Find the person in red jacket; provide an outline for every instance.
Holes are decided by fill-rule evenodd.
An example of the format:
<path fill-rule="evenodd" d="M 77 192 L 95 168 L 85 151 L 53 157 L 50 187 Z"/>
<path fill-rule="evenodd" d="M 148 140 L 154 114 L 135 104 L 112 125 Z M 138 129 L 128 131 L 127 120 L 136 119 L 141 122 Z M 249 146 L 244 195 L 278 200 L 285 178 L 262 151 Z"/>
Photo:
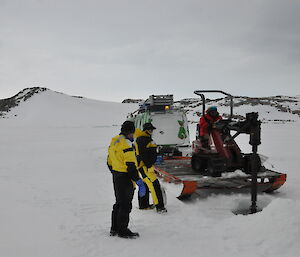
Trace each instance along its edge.
<path fill-rule="evenodd" d="M 222 119 L 218 112 L 217 107 L 213 106 L 212 106 L 207 109 L 206 114 L 201 117 L 199 123 L 200 131 L 200 139 L 203 147 L 208 148 L 209 148 L 209 135 L 213 126 L 213 124 L 217 122 Z"/>

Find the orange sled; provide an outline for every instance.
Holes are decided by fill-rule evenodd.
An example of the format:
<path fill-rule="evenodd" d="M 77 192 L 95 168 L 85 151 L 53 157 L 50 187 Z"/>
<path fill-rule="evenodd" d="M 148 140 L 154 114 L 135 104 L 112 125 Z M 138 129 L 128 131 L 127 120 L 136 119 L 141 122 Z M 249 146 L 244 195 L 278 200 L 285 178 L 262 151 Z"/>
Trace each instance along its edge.
<path fill-rule="evenodd" d="M 222 173 L 222 177 L 214 177 L 202 175 L 193 170 L 191 166 L 191 157 L 168 157 L 160 164 L 155 164 L 155 173 L 165 182 L 179 184 L 182 186 L 182 192 L 176 197 L 183 199 L 187 198 L 197 191 L 197 194 L 205 196 L 210 193 L 235 192 L 235 191 L 239 192 L 250 191 L 251 185 L 251 175 L 244 173 L 241 171 Z M 258 189 L 259 192 L 271 192 L 281 187 L 286 182 L 286 174 L 277 172 L 262 167 L 257 175 Z"/>

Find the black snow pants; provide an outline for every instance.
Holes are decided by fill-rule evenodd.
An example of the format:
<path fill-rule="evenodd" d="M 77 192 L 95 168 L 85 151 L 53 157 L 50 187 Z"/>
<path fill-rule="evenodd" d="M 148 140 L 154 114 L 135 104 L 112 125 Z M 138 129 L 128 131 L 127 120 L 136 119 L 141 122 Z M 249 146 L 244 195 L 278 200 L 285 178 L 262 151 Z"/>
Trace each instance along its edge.
<path fill-rule="evenodd" d="M 113 177 L 113 182 L 114 190 L 116 201 L 114 205 L 113 204 L 111 230 L 118 232 L 122 232 L 127 230 L 129 221 L 129 215 L 132 209 L 132 203 L 134 192 L 134 187 L 132 182 L 128 174 L 129 173 L 125 173 L 113 171 L 112 173 Z"/>

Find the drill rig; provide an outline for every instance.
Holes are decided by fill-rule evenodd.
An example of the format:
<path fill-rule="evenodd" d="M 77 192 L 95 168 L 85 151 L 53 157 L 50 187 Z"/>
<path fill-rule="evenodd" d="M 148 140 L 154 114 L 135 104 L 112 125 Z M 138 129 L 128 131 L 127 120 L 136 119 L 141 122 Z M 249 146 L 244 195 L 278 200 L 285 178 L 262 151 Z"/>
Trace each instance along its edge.
<path fill-rule="evenodd" d="M 233 96 L 225 92 L 218 90 L 198 90 L 194 92 L 202 98 L 202 115 L 205 115 L 206 105 L 205 93 L 221 93 L 230 99 L 230 116 L 226 119 L 222 119 L 210 126 L 210 135 L 209 144 L 204 144 L 199 132 L 200 128 L 198 123 L 196 138 L 192 144 L 192 157 L 165 157 L 163 162 L 155 166 L 156 173 L 165 179 L 165 181 L 176 183 L 182 185 L 182 190 L 179 196 L 181 199 L 189 196 L 197 190 L 200 193 L 208 190 L 214 192 L 219 190 L 232 191 L 244 189 L 250 189 L 254 182 L 258 191 L 270 192 L 275 190 L 282 186 L 286 180 L 286 174 L 273 171 L 266 168 L 262 165 L 261 158 L 257 153 L 258 147 L 261 143 L 261 123 L 258 119 L 258 113 L 255 112 L 247 113 L 245 120 L 233 121 Z M 252 153 L 243 153 L 234 139 L 241 134 L 245 134 L 249 135 L 249 143 L 252 147 Z"/>

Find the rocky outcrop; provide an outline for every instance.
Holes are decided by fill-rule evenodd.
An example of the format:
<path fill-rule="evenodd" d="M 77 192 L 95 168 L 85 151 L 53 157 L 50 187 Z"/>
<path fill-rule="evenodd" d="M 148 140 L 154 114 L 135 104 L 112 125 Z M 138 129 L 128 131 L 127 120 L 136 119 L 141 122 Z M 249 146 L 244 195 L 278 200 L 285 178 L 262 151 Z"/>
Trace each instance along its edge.
<path fill-rule="evenodd" d="M 37 87 L 34 87 L 30 88 L 26 88 L 24 89 L 14 96 L 10 98 L 0 100 L 0 118 L 2 115 L 2 117 L 13 108 L 19 105 L 22 101 L 24 102 L 26 101 L 34 95 L 47 90 L 47 88 Z"/>
<path fill-rule="evenodd" d="M 125 99 L 121 102 L 124 103 L 139 103 L 145 101 L 141 99 Z"/>
<path fill-rule="evenodd" d="M 299 97 L 280 96 L 262 97 L 251 97 L 239 96 L 239 97 L 233 97 L 234 107 L 238 107 L 248 105 L 253 106 L 257 106 L 261 105 L 274 107 L 277 111 L 289 113 L 294 114 L 300 116 L 299 103 Z M 199 99 L 192 98 L 190 99 L 184 99 L 179 101 L 184 108 L 188 111 L 193 111 L 194 108 L 202 106 L 202 101 Z M 206 99 L 206 104 L 212 104 L 218 106 L 223 106 L 230 107 L 230 99 L 227 97 L 224 98 L 213 99 Z M 200 116 L 201 114 L 196 113 Z"/>

